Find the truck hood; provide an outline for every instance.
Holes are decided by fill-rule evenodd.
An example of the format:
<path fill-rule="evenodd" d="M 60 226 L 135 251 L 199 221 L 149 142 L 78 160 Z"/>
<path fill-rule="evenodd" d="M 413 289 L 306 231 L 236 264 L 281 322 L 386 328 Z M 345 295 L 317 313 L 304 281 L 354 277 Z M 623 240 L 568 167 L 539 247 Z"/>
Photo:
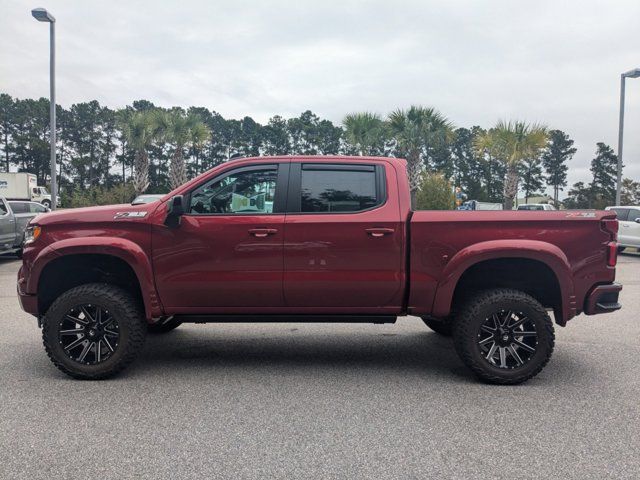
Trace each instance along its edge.
<path fill-rule="evenodd" d="M 39 215 L 31 222 L 43 226 L 50 225 L 70 224 L 85 223 L 99 223 L 112 222 L 133 221 L 142 222 L 149 217 L 152 212 L 161 205 L 160 200 L 146 204 L 133 206 L 129 204 L 124 204 L 68 209 L 59 210 Z"/>

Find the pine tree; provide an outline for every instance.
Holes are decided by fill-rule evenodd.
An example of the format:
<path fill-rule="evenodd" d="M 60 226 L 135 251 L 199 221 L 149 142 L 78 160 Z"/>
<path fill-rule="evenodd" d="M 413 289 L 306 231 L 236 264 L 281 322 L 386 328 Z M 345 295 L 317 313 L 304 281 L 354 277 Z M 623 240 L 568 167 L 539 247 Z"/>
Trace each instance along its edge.
<path fill-rule="evenodd" d="M 554 191 L 553 199 L 557 209 L 559 206 L 559 193 L 567 184 L 567 175 L 568 167 L 565 163 L 571 159 L 577 150 L 573 147 L 574 141 L 570 139 L 568 135 L 559 130 L 553 130 L 549 132 L 549 140 L 545 151 L 542 156 L 543 164 L 546 174 L 546 179 L 547 185 L 553 187 Z"/>
<path fill-rule="evenodd" d="M 533 196 L 542 189 L 544 182 L 542 167 L 542 159 L 533 157 L 535 158 L 529 158 L 524 160 L 521 165 L 521 184 L 520 188 L 524 191 L 525 203 L 528 203 L 529 197 Z"/>
<path fill-rule="evenodd" d="M 593 178 L 591 185 L 593 200 L 592 208 L 602 208 L 614 204 L 616 195 L 617 167 L 617 156 L 611 147 L 601 142 L 597 143 L 596 157 L 591 162 L 591 171 Z"/>

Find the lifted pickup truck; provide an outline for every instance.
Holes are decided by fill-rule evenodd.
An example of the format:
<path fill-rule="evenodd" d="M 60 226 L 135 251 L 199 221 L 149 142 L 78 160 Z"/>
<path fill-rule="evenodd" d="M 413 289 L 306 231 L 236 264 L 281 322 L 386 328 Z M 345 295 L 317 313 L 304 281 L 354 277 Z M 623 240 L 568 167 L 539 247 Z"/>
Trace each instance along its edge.
<path fill-rule="evenodd" d="M 310 321 L 386 323 L 404 315 L 418 315 L 436 332 L 453 335 L 455 347 L 463 361 L 483 380 L 507 385 L 522 382 L 542 371 L 554 349 L 554 329 L 548 311 L 562 327 L 575 315 L 604 313 L 619 309 L 618 296 L 621 286 L 615 283 L 617 221 L 614 212 L 412 211 L 404 160 L 368 157 L 272 157 L 234 160 L 217 167 L 152 203 L 68 210 L 39 217 L 27 229 L 22 268 L 18 275 L 18 292 L 23 309 L 38 318 L 48 356 L 59 369 L 75 378 L 96 379 L 112 376 L 128 365 L 141 350 L 147 332 L 166 332 L 184 322 Z"/>

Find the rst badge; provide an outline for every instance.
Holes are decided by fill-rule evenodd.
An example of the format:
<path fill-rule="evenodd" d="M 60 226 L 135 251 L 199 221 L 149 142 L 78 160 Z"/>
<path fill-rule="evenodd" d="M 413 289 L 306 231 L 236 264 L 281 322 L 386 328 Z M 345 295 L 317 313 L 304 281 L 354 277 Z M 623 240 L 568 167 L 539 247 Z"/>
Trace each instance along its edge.
<path fill-rule="evenodd" d="M 146 216 L 147 212 L 143 211 L 130 211 L 128 212 L 118 212 L 114 215 L 114 219 L 133 218 L 143 218 Z"/>

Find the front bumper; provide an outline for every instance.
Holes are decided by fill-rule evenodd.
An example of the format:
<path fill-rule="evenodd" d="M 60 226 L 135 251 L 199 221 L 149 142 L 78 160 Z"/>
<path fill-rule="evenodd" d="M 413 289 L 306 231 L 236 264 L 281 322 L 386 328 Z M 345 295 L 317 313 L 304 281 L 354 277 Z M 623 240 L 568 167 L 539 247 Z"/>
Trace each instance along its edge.
<path fill-rule="evenodd" d="M 584 313 L 588 315 L 592 315 L 612 312 L 620 309 L 622 306 L 618 301 L 619 293 L 622 289 L 622 285 L 618 283 L 610 283 L 612 284 L 599 285 L 595 286 L 588 294 L 585 300 Z"/>

